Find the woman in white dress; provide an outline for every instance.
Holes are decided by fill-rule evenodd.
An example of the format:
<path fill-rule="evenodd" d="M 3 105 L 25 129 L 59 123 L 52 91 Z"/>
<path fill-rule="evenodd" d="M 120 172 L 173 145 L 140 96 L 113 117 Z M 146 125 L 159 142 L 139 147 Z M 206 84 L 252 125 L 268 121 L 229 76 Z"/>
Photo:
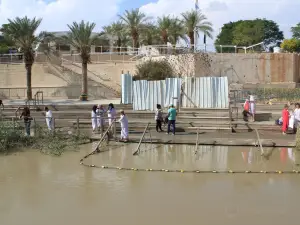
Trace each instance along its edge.
<path fill-rule="evenodd" d="M 106 111 L 104 107 L 102 106 L 104 105 L 98 105 L 96 112 L 97 116 L 97 124 L 98 130 L 99 132 L 101 128 L 102 133 L 103 132 L 105 124 L 104 116 Z"/>
<path fill-rule="evenodd" d="M 128 124 L 128 120 L 123 109 L 122 111 L 121 109 L 120 114 L 121 114 L 120 117 L 119 121 L 121 125 L 121 141 L 127 142 L 129 137 Z"/>
<path fill-rule="evenodd" d="M 92 109 L 91 116 L 92 124 L 92 128 L 93 132 L 95 132 L 97 127 L 97 111 L 96 113 L 97 109 L 97 107 L 95 104 Z"/>
<path fill-rule="evenodd" d="M 111 126 L 111 132 L 113 135 L 114 129 L 114 119 L 116 119 L 117 114 L 113 104 L 111 102 L 108 106 L 108 108 L 107 112 L 108 116 L 109 126 Z M 113 124 L 112 126 L 110 125 Z"/>
<path fill-rule="evenodd" d="M 295 128 L 297 129 L 300 124 L 300 104 L 298 103 L 296 103 L 295 106 L 294 114 L 295 122 Z"/>
<path fill-rule="evenodd" d="M 45 111 L 46 123 L 49 131 L 52 131 L 54 127 L 54 123 L 52 122 L 54 122 L 52 116 L 52 111 L 48 109 L 50 108 L 46 107 L 45 106 Z"/>

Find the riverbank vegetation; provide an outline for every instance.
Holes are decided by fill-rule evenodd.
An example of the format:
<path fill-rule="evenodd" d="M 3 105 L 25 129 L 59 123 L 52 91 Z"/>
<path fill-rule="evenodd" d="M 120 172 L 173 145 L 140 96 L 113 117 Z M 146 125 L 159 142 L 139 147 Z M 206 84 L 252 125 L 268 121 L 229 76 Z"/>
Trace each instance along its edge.
<path fill-rule="evenodd" d="M 76 133 L 69 131 L 70 132 L 65 132 L 57 130 L 55 133 L 51 133 L 47 130 L 37 125 L 36 129 L 36 135 L 28 137 L 24 135 L 24 127 L 20 123 L 3 121 L 4 122 L 0 122 L 0 153 L 8 154 L 19 149 L 21 150 L 27 148 L 36 149 L 45 154 L 48 154 L 58 156 L 64 152 L 70 150 L 76 150 L 80 144 L 88 143 L 89 141 L 88 137 L 81 134 L 77 135 Z"/>

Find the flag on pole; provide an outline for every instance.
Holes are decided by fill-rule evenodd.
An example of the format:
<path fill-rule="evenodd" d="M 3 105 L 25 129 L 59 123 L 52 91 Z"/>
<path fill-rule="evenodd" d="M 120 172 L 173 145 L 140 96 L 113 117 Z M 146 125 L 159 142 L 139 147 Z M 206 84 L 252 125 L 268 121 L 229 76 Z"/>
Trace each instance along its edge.
<path fill-rule="evenodd" d="M 198 10 L 199 10 L 199 7 L 198 0 L 195 0 L 195 9 Z"/>

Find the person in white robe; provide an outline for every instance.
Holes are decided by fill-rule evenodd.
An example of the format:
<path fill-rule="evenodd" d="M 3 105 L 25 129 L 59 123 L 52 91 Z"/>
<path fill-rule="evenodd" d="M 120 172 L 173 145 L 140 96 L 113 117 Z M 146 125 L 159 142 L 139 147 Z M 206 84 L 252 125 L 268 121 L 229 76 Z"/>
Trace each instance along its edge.
<path fill-rule="evenodd" d="M 92 128 L 93 132 L 95 132 L 97 128 L 97 114 L 96 109 L 97 111 L 97 107 L 95 104 L 92 109 L 91 116 L 92 124 Z"/>
<path fill-rule="evenodd" d="M 45 107 L 45 113 L 46 123 L 49 131 L 55 130 L 54 129 L 54 123 L 52 113 L 51 109 L 50 111 L 48 107 Z"/>
<path fill-rule="evenodd" d="M 250 95 L 250 104 L 249 113 L 251 114 L 251 118 L 252 122 L 255 122 L 256 105 L 254 96 L 252 95 Z"/>
<path fill-rule="evenodd" d="M 120 114 L 121 114 L 120 117 L 119 121 L 121 125 L 121 141 L 127 142 L 129 137 L 128 122 L 128 120 L 123 109 L 122 111 L 121 109 Z"/>
<path fill-rule="evenodd" d="M 109 126 L 111 126 L 111 134 L 114 135 L 113 132 L 114 134 L 114 124 L 113 124 L 115 119 L 116 119 L 117 114 L 116 109 L 115 109 L 113 104 L 111 102 L 108 106 L 107 114 L 108 116 Z"/>
<path fill-rule="evenodd" d="M 298 103 L 296 103 L 295 106 L 294 114 L 295 122 L 294 120 L 295 124 L 295 128 L 297 129 L 299 127 L 300 123 L 300 104 Z"/>
<path fill-rule="evenodd" d="M 102 130 L 101 131 L 103 132 L 105 124 L 105 121 L 104 116 L 106 111 L 104 107 L 102 106 L 104 105 L 98 105 L 96 112 L 97 116 L 97 123 L 98 131 Z"/>

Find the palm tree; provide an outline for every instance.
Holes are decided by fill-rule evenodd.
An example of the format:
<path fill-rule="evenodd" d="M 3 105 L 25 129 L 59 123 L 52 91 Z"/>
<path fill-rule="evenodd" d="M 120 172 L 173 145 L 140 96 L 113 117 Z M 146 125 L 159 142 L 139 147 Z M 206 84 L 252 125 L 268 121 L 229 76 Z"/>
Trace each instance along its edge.
<path fill-rule="evenodd" d="M 147 45 L 154 45 L 159 44 L 160 40 L 160 37 L 158 27 L 151 23 L 147 23 L 141 33 L 141 43 Z"/>
<path fill-rule="evenodd" d="M 3 34 L 10 38 L 14 42 L 17 47 L 20 47 L 24 55 L 24 61 L 27 74 L 26 73 L 27 81 L 27 99 L 30 100 L 32 99 L 32 89 L 31 78 L 32 66 L 34 62 L 35 53 L 34 55 L 33 45 L 39 40 L 35 35 L 35 33 L 42 21 L 42 19 L 35 19 L 37 18 L 29 19 L 26 15 L 24 18 L 16 17 L 14 20 L 8 19 L 8 24 L 2 30 Z"/>
<path fill-rule="evenodd" d="M 141 31 L 144 27 L 144 25 L 149 18 L 143 13 L 138 9 L 134 9 L 130 11 L 126 10 L 123 16 L 121 15 L 119 15 L 119 19 L 120 18 L 122 22 L 124 22 L 126 28 L 131 35 L 132 39 L 132 46 L 134 49 L 138 47 L 139 36 Z"/>
<path fill-rule="evenodd" d="M 120 21 L 112 23 L 110 26 L 104 26 L 103 29 L 106 35 L 110 35 L 111 37 L 109 38 L 117 38 L 117 41 L 116 41 L 118 49 L 118 52 L 120 52 L 120 49 L 122 45 L 122 39 L 124 35 L 125 31 L 125 29 L 124 24 Z"/>
<path fill-rule="evenodd" d="M 169 38 L 171 43 L 175 46 L 179 40 L 180 39 L 182 39 L 186 41 L 186 36 L 183 21 L 182 21 L 177 18 L 173 18 L 172 20 L 171 18 L 171 23 L 169 31 Z"/>
<path fill-rule="evenodd" d="M 67 43 L 76 48 L 79 52 L 81 57 L 82 63 L 82 92 L 80 98 L 82 101 L 86 101 L 88 96 L 87 79 L 87 64 L 91 62 L 90 57 L 91 47 L 97 39 L 99 35 L 93 35 L 93 31 L 96 25 L 97 24 L 93 23 L 86 22 L 82 20 L 80 23 L 75 22 L 74 21 L 72 25 L 68 25 L 70 32 L 65 36 L 63 38 L 66 42 Z"/>
<path fill-rule="evenodd" d="M 170 16 L 162 16 L 164 17 L 159 17 L 157 20 L 158 25 L 158 29 L 161 36 L 161 39 L 164 45 L 167 45 L 167 43 L 169 40 L 169 34 L 172 23 L 172 18 L 171 20 Z"/>
<path fill-rule="evenodd" d="M 183 20 L 186 31 L 186 33 L 188 36 L 190 40 L 190 43 L 193 49 L 195 42 L 194 37 L 195 31 L 198 38 L 199 36 L 199 32 L 202 32 L 207 36 L 211 38 L 212 38 L 212 31 L 213 33 L 212 23 L 208 21 L 207 22 L 207 17 L 198 10 L 193 10 L 182 13 Z"/>

